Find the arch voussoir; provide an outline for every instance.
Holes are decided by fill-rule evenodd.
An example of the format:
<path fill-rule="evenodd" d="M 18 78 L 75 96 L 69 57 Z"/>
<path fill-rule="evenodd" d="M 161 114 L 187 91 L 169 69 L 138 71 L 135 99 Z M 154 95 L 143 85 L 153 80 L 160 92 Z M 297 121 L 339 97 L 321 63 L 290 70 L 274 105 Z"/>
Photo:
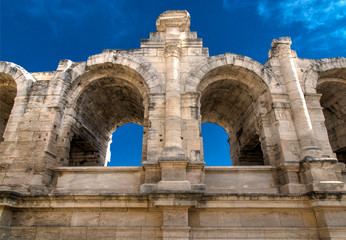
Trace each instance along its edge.
<path fill-rule="evenodd" d="M 117 53 L 114 51 L 106 51 L 102 53 L 95 55 L 89 57 L 87 61 L 87 67 L 91 68 L 95 66 L 110 63 L 115 65 L 119 65 L 127 67 L 133 70 L 139 74 L 144 80 L 148 84 L 149 92 L 152 93 L 162 92 L 162 88 L 158 88 L 157 86 L 163 86 L 162 82 L 157 73 L 151 66 L 151 65 L 139 59 L 129 55 L 121 53 Z"/>
<path fill-rule="evenodd" d="M 316 90 L 320 76 L 321 73 L 331 70 L 336 69 L 346 69 L 346 59 L 341 57 L 339 58 L 328 58 L 319 60 L 315 60 L 311 65 L 304 73 L 303 76 L 303 90 L 307 93 L 316 93 Z"/>
<path fill-rule="evenodd" d="M 0 72 L 8 75 L 12 77 L 15 82 L 17 86 L 17 97 L 20 96 L 26 96 L 28 93 L 31 86 L 33 82 L 36 82 L 36 79 L 22 67 L 16 64 L 10 62 L 0 61 Z"/>
<path fill-rule="evenodd" d="M 224 54 L 215 56 L 203 59 L 188 73 L 185 83 L 185 92 L 191 92 L 198 91 L 198 87 L 203 78 L 210 72 L 215 69 L 219 67 L 224 67 L 228 66 L 237 67 L 248 71 L 256 75 L 263 80 L 271 92 L 285 92 L 283 85 L 279 82 L 279 78 L 275 76 L 275 74 L 261 64 L 250 58 L 245 56 L 229 53 Z"/>

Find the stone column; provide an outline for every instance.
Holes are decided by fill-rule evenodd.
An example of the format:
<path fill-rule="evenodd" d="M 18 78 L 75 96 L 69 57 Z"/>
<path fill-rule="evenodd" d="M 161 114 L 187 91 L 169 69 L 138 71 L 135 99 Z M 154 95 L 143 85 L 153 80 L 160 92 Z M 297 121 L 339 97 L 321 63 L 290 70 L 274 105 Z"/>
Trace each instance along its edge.
<path fill-rule="evenodd" d="M 272 94 L 273 103 L 272 104 L 275 121 L 273 123 L 273 141 L 275 144 L 273 149 L 273 155 L 275 158 L 275 162 L 274 166 L 277 166 L 280 189 L 279 187 L 281 193 L 305 193 L 305 186 L 300 181 L 299 175 L 301 150 L 294 124 L 293 118 L 291 112 L 290 102 L 288 96 L 285 94 Z"/>
<path fill-rule="evenodd" d="M 273 40 L 272 45 L 273 48 L 270 52 L 270 57 L 277 61 L 288 94 L 288 98 L 292 115 L 293 121 L 301 151 L 299 162 L 289 161 L 292 159 L 285 159 L 285 161 L 280 167 L 284 177 L 287 178 L 285 186 L 280 187 L 282 192 L 301 192 L 297 182 L 299 170 L 299 178 L 301 182 L 305 184 L 305 191 L 337 191 L 343 189 L 344 183 L 338 179 L 335 169 L 336 159 L 323 156 L 320 148 L 319 148 L 310 117 L 304 94 L 299 81 L 295 60 L 296 56 L 294 51 L 291 50 L 291 39 L 288 37 L 282 37 Z M 295 187 L 289 186 L 294 185 Z"/>
<path fill-rule="evenodd" d="M 319 143 L 319 146 L 321 149 L 323 156 L 331 157 L 335 158 L 336 157 L 332 150 L 328 137 L 328 133 L 325 124 L 325 118 L 323 114 L 323 109 L 320 104 L 320 101 L 322 94 L 314 93 L 306 93 L 305 96 L 306 102 L 308 109 L 310 117 L 311 115 L 312 120 L 312 124 L 316 138 Z"/>
<path fill-rule="evenodd" d="M 181 120 L 181 107 L 180 84 L 180 66 L 181 48 L 179 40 L 174 39 L 166 43 L 165 49 L 166 65 L 166 101 L 165 124 L 165 147 L 161 159 L 182 160 L 186 160 L 185 152 L 182 147 Z"/>
<path fill-rule="evenodd" d="M 290 47 L 292 43 L 290 37 L 281 37 L 272 41 L 272 53 L 278 60 L 281 67 L 281 73 L 285 84 L 289 99 L 292 114 L 296 132 L 302 152 L 301 160 L 307 156 L 320 156 L 320 150 L 317 145 L 317 142 L 313 130 L 312 125 L 307 106 L 305 100 L 304 96 L 299 80 L 291 48 Z"/>
<path fill-rule="evenodd" d="M 189 32 L 190 20 L 190 15 L 185 11 L 166 11 L 157 19 L 157 31 L 161 33 L 161 35 L 164 40 L 164 50 L 166 62 L 166 79 L 165 130 L 164 149 L 160 158 L 159 159 L 161 170 L 161 180 L 158 184 L 158 190 L 191 190 L 191 185 L 186 179 L 186 168 L 188 161 L 184 150 L 182 144 L 181 108 L 180 69 L 182 50 L 181 44 L 186 37 L 186 32 Z"/>

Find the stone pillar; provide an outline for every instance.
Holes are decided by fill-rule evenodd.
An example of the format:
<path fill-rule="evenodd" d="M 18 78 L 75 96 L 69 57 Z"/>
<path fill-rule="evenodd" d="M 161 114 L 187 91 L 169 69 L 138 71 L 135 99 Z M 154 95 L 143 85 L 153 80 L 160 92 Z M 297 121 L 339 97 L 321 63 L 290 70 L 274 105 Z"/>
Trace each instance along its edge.
<path fill-rule="evenodd" d="M 181 42 L 186 38 L 186 34 L 189 30 L 190 22 L 189 14 L 185 11 L 166 11 L 157 19 L 157 31 L 161 33 L 165 40 L 164 47 L 166 62 L 166 82 L 165 127 L 165 142 L 164 149 L 160 158 L 159 159 L 161 170 L 161 180 L 158 184 L 158 190 L 191 190 L 191 185 L 186 179 L 186 167 L 189 162 L 182 145 L 181 100 L 180 77 L 181 51 Z"/>
<path fill-rule="evenodd" d="M 182 147 L 181 120 L 181 107 L 180 84 L 180 62 L 181 50 L 180 41 L 176 39 L 172 39 L 166 43 L 165 49 L 166 65 L 166 101 L 165 124 L 165 147 L 162 155 L 162 159 L 167 159 L 172 158 L 175 160 L 179 159 L 186 160 L 185 153 Z"/>
<path fill-rule="evenodd" d="M 281 37 L 272 41 L 272 48 L 271 54 L 278 59 L 281 67 L 281 72 L 288 95 L 290 103 L 291 110 L 296 131 L 299 142 L 302 152 L 301 160 L 302 159 L 307 156 L 320 156 L 320 150 L 318 147 L 316 139 L 313 130 L 311 121 L 308 110 L 298 76 L 294 60 L 294 56 L 290 47 L 292 43 L 290 37 Z"/>
<path fill-rule="evenodd" d="M 315 135 L 307 105 L 299 80 L 295 60 L 296 56 L 295 52 L 291 50 L 291 39 L 288 37 L 283 37 L 273 40 L 272 45 L 273 49 L 270 52 L 270 58 L 277 62 L 288 94 L 288 98 L 296 133 L 301 151 L 299 162 L 286 158 L 279 168 L 286 180 L 284 180 L 284 186 L 281 186 L 281 191 L 293 193 L 302 191 L 298 181 L 298 174 L 300 174 L 299 178 L 301 182 L 305 184 L 305 192 L 316 191 L 336 191 L 344 189 L 344 183 L 338 179 L 337 175 L 334 167 L 338 160 L 322 155 L 322 150 L 318 146 L 318 142 Z"/>
<path fill-rule="evenodd" d="M 142 161 L 142 165 L 145 171 L 145 177 L 144 182 L 141 186 L 141 193 L 145 193 L 152 192 L 157 188 L 157 184 L 161 179 L 161 168 L 158 166 L 157 161 L 161 154 L 164 147 L 164 130 L 165 108 L 165 94 L 151 94 L 149 97 L 150 101 L 149 106 L 149 114 L 150 128 L 148 129 L 147 150 L 147 156 L 146 161 Z"/>
<path fill-rule="evenodd" d="M 276 125 L 280 138 L 279 142 L 281 149 L 281 156 L 284 157 L 278 166 L 280 187 L 280 193 L 302 193 L 306 192 L 305 186 L 299 182 L 300 160 L 309 155 L 315 156 L 318 150 L 307 107 L 299 81 L 294 60 L 294 52 L 290 49 L 291 41 L 289 37 L 283 37 L 272 41 L 272 48 L 269 53 L 269 57 L 273 64 L 277 66 L 277 73 L 282 76 L 288 94 L 287 99 L 275 99 L 273 105 L 276 118 Z M 292 129 L 291 121 L 294 126 Z"/>
<path fill-rule="evenodd" d="M 322 156 L 335 158 L 336 157 L 331 147 L 328 137 L 328 133 L 325 124 L 325 118 L 323 114 L 322 109 L 323 109 L 320 104 L 320 99 L 322 95 L 323 94 L 313 93 L 306 94 L 308 93 L 305 94 L 306 103 L 308 108 L 309 114 L 311 116 L 313 129 L 320 148 L 322 152 Z"/>
<path fill-rule="evenodd" d="M 279 94 L 272 94 L 273 102 L 273 110 L 275 121 L 273 125 L 273 141 L 275 144 L 273 150 L 274 155 L 278 172 L 278 178 L 280 186 L 279 188 L 281 193 L 304 193 L 306 192 L 304 184 L 301 183 L 299 178 L 301 150 L 295 128 L 293 118 L 291 112 L 289 100 L 287 95 Z"/>

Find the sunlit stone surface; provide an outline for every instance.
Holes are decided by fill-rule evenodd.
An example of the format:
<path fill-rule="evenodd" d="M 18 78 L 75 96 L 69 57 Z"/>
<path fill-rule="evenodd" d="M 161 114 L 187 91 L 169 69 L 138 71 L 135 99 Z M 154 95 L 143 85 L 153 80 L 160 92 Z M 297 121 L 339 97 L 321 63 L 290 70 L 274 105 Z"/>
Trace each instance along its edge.
<path fill-rule="evenodd" d="M 57 70 L 53 72 L 29 73 L 14 63 L 0 62 L 0 197 L 0 239 L 250 239 L 345 239 L 346 231 L 345 163 L 346 157 L 346 60 L 342 58 L 316 60 L 298 58 L 289 37 L 274 39 L 265 66 L 247 57 L 231 53 L 211 57 L 195 32 L 190 32 L 190 15 L 185 11 L 165 11 L 156 21 L 157 31 L 150 34 L 150 39 L 142 40 L 140 49 L 122 50 L 105 50 L 99 54 L 87 57 L 85 62 L 60 61 Z M 143 126 L 142 163 L 140 167 L 104 167 L 111 135 L 117 128 L 128 123 L 136 123 Z M 216 123 L 229 134 L 230 151 L 233 167 L 205 167 L 200 125 L 205 122 Z"/>

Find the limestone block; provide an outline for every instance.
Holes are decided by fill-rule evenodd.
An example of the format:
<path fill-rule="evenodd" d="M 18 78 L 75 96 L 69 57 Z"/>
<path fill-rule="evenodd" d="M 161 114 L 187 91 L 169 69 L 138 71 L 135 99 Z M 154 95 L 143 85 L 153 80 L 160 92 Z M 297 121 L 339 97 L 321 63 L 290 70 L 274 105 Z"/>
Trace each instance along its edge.
<path fill-rule="evenodd" d="M 261 166 L 253 166 L 250 171 L 250 167 L 246 167 L 248 171 L 238 171 L 244 167 L 205 167 L 206 171 L 205 179 L 206 187 L 206 191 L 212 193 L 221 192 L 225 193 L 238 192 L 258 192 L 256 193 L 265 192 L 272 193 L 277 192 L 277 188 L 275 186 L 275 182 L 272 175 L 270 168 Z"/>
<path fill-rule="evenodd" d="M 60 231 L 59 229 L 55 228 L 36 228 L 35 239 L 40 240 L 50 240 L 59 239 Z"/>
<path fill-rule="evenodd" d="M 162 238 L 161 229 L 159 228 L 142 228 L 141 233 L 141 239 L 158 239 Z"/>
<path fill-rule="evenodd" d="M 144 167 L 145 171 L 145 183 L 157 183 L 161 178 L 161 169 L 159 167 L 155 166 L 148 165 Z"/>
<path fill-rule="evenodd" d="M 271 228 L 267 228 L 263 231 L 265 231 L 265 237 L 268 239 L 285 239 L 286 237 L 286 232 L 284 228 L 279 229 Z M 289 230 L 294 231 L 293 229 L 289 229 Z"/>
<path fill-rule="evenodd" d="M 346 223 L 346 217 L 344 213 L 337 210 L 325 210 L 321 213 L 324 215 L 324 221 L 326 225 L 326 226 L 335 227 L 345 227 Z"/>
<path fill-rule="evenodd" d="M 96 228 L 92 227 L 94 228 L 87 228 L 87 232 L 86 233 L 87 239 L 94 239 L 92 240 L 101 239 L 114 239 L 114 236 L 116 236 L 117 230 L 118 229 L 112 228 L 102 227 Z"/>
<path fill-rule="evenodd" d="M 204 182 L 203 170 L 204 162 L 197 162 L 200 163 L 196 166 L 194 166 L 190 165 L 187 170 L 187 180 L 192 184 L 203 184 Z"/>
<path fill-rule="evenodd" d="M 86 211 L 80 212 L 76 211 L 72 213 L 71 224 L 71 226 L 98 226 L 99 224 L 99 212 L 97 211 Z"/>
<path fill-rule="evenodd" d="M 33 226 L 48 226 L 70 226 L 71 222 L 71 218 L 73 215 L 71 212 L 63 211 L 59 212 L 35 212 L 34 215 L 35 220 L 33 224 Z"/>
<path fill-rule="evenodd" d="M 1 207 L 0 210 L 0 225 L 2 229 L 7 229 L 11 224 L 12 219 L 13 215 L 12 211 L 9 210 L 4 208 L 5 207 Z M 8 233 L 5 234 L 8 235 Z M 2 234 L 0 235 L 1 237 L 2 235 Z"/>
<path fill-rule="evenodd" d="M 317 230 L 315 229 L 299 229 L 299 231 L 293 231 L 293 229 L 286 229 L 286 238 L 289 239 L 317 239 L 319 238 L 319 234 Z"/>
<path fill-rule="evenodd" d="M 177 180 L 175 181 L 182 180 L 186 180 L 186 162 L 165 162 L 161 161 L 160 164 L 160 165 L 162 169 L 162 180 L 168 181 L 172 181 Z"/>
<path fill-rule="evenodd" d="M 252 230 L 251 229 L 247 231 L 247 238 L 249 239 L 254 238 L 258 238 L 262 239 L 261 238 L 265 239 L 266 237 L 265 231 L 264 229 L 260 229 Z"/>
<path fill-rule="evenodd" d="M 125 169 L 120 167 L 116 168 L 90 167 L 87 169 L 90 171 L 84 171 L 75 167 L 71 167 L 69 168 L 60 168 L 59 171 L 61 172 L 57 180 L 57 184 L 56 189 L 57 192 L 62 192 L 91 193 L 96 191 L 106 192 L 110 192 L 115 190 L 119 192 L 127 192 L 138 193 L 143 180 L 142 176 L 141 168 L 135 167 L 131 169 L 126 169 L 128 171 L 123 171 Z"/>
<path fill-rule="evenodd" d="M 131 228 L 129 229 L 125 228 L 123 229 L 117 229 L 115 237 L 117 239 L 140 239 L 141 232 L 140 228 Z"/>
<path fill-rule="evenodd" d="M 262 221 L 262 214 L 258 212 L 247 212 L 246 214 L 242 214 L 240 217 L 240 220 L 241 226 L 254 227 L 263 227 L 264 223 Z"/>
<path fill-rule="evenodd" d="M 282 212 L 284 213 L 280 213 L 280 220 L 281 226 L 288 227 L 295 227 L 304 226 L 303 220 L 301 214 L 302 213 L 296 212 Z"/>
<path fill-rule="evenodd" d="M 197 226 L 206 227 L 213 227 L 218 226 L 219 223 L 218 218 L 218 213 L 216 212 L 200 212 L 199 215 L 199 225 Z"/>
<path fill-rule="evenodd" d="M 11 229 L 11 234 L 10 239 L 13 240 L 11 239 L 18 240 L 16 239 L 21 240 L 21 239 L 28 240 L 35 239 L 36 231 L 36 229 L 34 228 L 15 228 L 15 227 Z"/>

